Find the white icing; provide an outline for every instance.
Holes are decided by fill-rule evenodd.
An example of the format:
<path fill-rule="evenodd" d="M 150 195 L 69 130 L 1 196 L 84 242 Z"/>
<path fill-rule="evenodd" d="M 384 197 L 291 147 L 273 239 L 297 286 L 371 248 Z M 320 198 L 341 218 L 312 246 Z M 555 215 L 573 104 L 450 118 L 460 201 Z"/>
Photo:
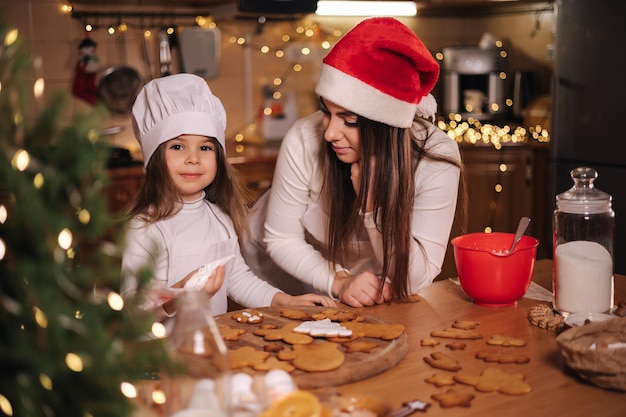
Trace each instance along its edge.
<path fill-rule="evenodd" d="M 326 319 L 314 321 L 305 321 L 293 329 L 294 332 L 308 334 L 311 336 L 324 336 L 329 337 L 336 336 L 347 337 L 352 335 L 352 331 L 335 322 L 333 322 L 327 318 Z"/>

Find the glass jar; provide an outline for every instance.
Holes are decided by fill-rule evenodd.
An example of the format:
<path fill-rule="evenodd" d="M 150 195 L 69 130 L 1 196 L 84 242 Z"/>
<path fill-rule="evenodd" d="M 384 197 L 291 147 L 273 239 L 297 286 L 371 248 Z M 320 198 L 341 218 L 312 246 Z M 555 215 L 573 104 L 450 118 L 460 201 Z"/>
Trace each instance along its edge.
<path fill-rule="evenodd" d="M 223 417 L 231 415 L 231 374 L 227 348 L 212 315 L 209 296 L 201 291 L 184 291 L 176 300 L 177 311 L 168 343 L 172 360 L 176 369 L 165 377 L 164 388 L 166 399 L 165 408 L 165 416 L 178 417 L 195 415 Z"/>
<path fill-rule="evenodd" d="M 598 175 L 594 169 L 586 167 L 573 169 L 570 174 L 574 184 L 572 188 L 556 196 L 556 208 L 553 215 L 553 251 L 554 269 L 553 274 L 554 308 L 565 316 L 571 313 L 604 313 L 610 311 L 614 304 L 613 283 L 613 239 L 615 215 L 611 207 L 612 196 L 595 188 L 594 182 Z"/>

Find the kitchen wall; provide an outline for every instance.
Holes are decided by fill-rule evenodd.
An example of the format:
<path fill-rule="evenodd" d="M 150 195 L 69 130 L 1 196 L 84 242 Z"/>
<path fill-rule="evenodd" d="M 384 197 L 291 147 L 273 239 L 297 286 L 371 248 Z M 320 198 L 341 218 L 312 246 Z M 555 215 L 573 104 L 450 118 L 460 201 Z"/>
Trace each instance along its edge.
<path fill-rule="evenodd" d="M 214 92 L 222 99 L 228 114 L 227 136 L 232 137 L 237 133 L 244 131 L 250 122 L 257 121 L 263 106 L 263 86 L 272 85 L 274 78 L 282 78 L 284 84 L 275 88 L 286 95 L 293 93 L 296 99 L 298 116 L 308 114 L 316 108 L 317 102 L 313 91 L 321 59 L 326 51 L 322 46 L 323 40 L 331 43 L 362 18 L 317 18 L 311 16 L 297 21 L 269 21 L 260 27 L 255 19 L 230 19 L 223 17 L 216 18 L 215 22 L 221 34 L 221 58 L 219 75 L 208 81 Z M 555 40 L 555 11 L 534 12 L 492 13 L 460 18 L 451 10 L 450 16 L 441 15 L 403 19 L 435 54 L 448 46 L 477 45 L 483 33 L 488 32 L 504 42 L 502 49 L 507 52 L 505 69 L 510 76 L 516 70 L 529 70 L 536 74 L 535 92 L 537 96 L 550 94 L 550 83 L 553 67 L 550 52 Z M 0 0 L 0 11 L 11 26 L 16 26 L 35 57 L 41 59 L 42 66 L 39 72 L 45 79 L 47 95 L 56 90 L 70 91 L 74 66 L 78 58 L 78 45 L 85 35 L 82 22 L 61 11 L 62 0 Z M 103 69 L 123 65 L 135 68 L 145 80 L 160 76 L 158 61 L 158 32 L 160 27 L 172 25 L 180 31 L 193 24 L 193 17 L 150 19 L 150 10 L 143 6 L 144 19 L 123 19 L 124 13 L 136 13 L 140 10 L 122 9 L 119 20 L 113 24 L 126 23 L 126 31 L 117 30 L 112 36 L 106 32 L 111 21 L 90 19 L 90 23 L 100 26 L 88 35 L 98 43 L 96 52 Z M 109 137 L 114 144 L 129 148 L 137 156 L 138 146 L 132 135 L 129 116 L 111 114 L 101 127 L 121 127 L 122 131 Z M 86 110 L 90 107 L 77 99 L 72 99 L 67 114 L 68 121 L 72 113 Z M 309 46 L 312 54 L 305 56 L 299 54 L 300 46 Z M 307 36 L 298 32 L 302 27 L 312 29 L 312 36 Z M 177 51 L 174 47 L 173 72 L 178 70 Z M 145 28 L 152 28 L 152 36 L 144 42 Z M 285 43 L 280 38 L 286 34 L 296 42 Z M 276 50 L 285 50 L 285 58 L 276 57 Z M 238 40 L 247 38 L 249 47 L 239 45 Z M 261 130 L 246 131 L 259 139 Z M 120 7 L 108 10 L 103 6 L 97 12 L 118 11 Z M 292 68 L 295 63 L 301 64 L 301 70 L 297 72 Z M 261 46 L 269 46 L 269 53 L 261 52 Z M 439 97 L 441 86 L 440 82 L 434 92 Z M 173 14 L 186 11 L 169 8 Z M 510 87 L 512 75 L 507 81 Z M 38 104 L 33 102 L 33 110 Z"/>

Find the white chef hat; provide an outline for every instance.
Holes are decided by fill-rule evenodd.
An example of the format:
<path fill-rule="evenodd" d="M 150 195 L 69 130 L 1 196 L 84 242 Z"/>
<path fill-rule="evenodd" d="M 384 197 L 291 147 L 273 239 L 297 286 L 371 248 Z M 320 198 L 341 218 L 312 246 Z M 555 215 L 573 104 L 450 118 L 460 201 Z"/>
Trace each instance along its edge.
<path fill-rule="evenodd" d="M 147 166 L 150 159 L 154 152 L 160 144 L 184 134 L 200 135 L 216 138 L 225 151 L 226 112 L 219 98 L 213 95 L 205 80 L 197 75 L 182 73 L 159 78 L 151 81 L 144 86 L 136 98 L 132 110 L 132 120 L 134 133 L 141 146 L 143 157 L 144 166 Z"/>

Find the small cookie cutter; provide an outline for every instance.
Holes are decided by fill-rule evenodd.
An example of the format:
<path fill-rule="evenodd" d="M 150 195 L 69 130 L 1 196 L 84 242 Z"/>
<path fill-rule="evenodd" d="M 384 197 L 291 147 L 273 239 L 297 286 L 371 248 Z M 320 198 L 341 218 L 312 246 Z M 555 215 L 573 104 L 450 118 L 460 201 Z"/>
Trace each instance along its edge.
<path fill-rule="evenodd" d="M 416 411 L 425 411 L 430 405 L 430 403 L 426 403 L 418 400 L 414 400 L 402 404 L 404 405 L 400 408 L 391 413 L 389 417 L 405 417 L 411 414 Z"/>

